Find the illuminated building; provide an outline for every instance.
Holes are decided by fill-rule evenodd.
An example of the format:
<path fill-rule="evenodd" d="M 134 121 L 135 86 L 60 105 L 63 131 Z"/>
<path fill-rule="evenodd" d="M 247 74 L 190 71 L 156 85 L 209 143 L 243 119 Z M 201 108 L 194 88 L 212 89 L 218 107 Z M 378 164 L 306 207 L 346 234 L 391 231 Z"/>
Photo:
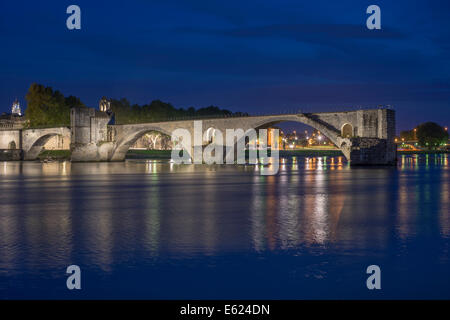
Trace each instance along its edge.
<path fill-rule="evenodd" d="M 107 97 L 102 97 L 99 103 L 99 107 L 100 111 L 105 112 L 107 112 L 111 110 L 111 100 L 106 98 Z"/>
<path fill-rule="evenodd" d="M 13 102 L 11 114 L 17 116 L 22 116 L 20 105 L 19 101 L 17 99 Z"/>

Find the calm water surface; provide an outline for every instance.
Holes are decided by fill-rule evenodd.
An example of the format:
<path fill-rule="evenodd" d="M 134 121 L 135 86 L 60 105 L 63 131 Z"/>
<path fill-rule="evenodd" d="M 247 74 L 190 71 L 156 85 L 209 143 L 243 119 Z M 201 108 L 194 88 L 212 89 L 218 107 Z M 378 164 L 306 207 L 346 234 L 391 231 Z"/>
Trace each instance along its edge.
<path fill-rule="evenodd" d="M 250 298 L 256 299 L 351 298 L 450 298 L 450 214 L 449 206 L 450 184 L 449 155 L 401 156 L 397 167 L 351 168 L 338 158 L 291 158 L 283 160 L 277 176 L 261 176 L 257 166 L 237 166 L 175 165 L 165 161 L 127 161 L 123 163 L 15 162 L 0 162 L 0 299 L 29 298 L 83 298 L 177 299 Z M 380 265 L 382 274 L 382 290 L 374 292 L 366 288 L 366 267 L 372 264 Z M 82 272 L 82 290 L 69 291 L 66 287 L 66 267 L 72 264 L 80 265 Z"/>

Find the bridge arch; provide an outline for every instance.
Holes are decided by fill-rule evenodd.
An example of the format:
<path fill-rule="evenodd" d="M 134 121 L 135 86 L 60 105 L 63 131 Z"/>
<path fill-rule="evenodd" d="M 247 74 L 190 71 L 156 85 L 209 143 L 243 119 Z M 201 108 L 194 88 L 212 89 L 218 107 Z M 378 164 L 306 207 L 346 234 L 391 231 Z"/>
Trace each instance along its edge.
<path fill-rule="evenodd" d="M 171 132 L 168 131 L 163 128 L 156 126 L 147 126 L 134 131 L 129 133 L 125 133 L 123 137 L 118 141 L 115 148 L 113 148 L 111 155 L 111 161 L 123 161 L 128 151 L 136 142 L 140 138 L 146 134 L 150 132 L 157 132 L 161 133 L 165 135 L 171 136 Z"/>
<path fill-rule="evenodd" d="M 319 131 L 325 135 L 331 141 L 338 147 L 340 147 L 338 139 L 337 140 L 339 133 L 335 130 L 333 130 L 323 125 L 305 117 L 295 116 L 289 116 L 285 117 L 277 117 L 273 119 L 269 118 L 255 123 L 254 127 L 255 129 L 268 128 L 279 123 L 286 122 L 296 122 L 304 124 L 309 126 Z"/>
<path fill-rule="evenodd" d="M 340 132 L 336 129 L 330 126 L 320 122 L 316 120 L 303 115 L 289 115 L 285 116 L 275 116 L 271 119 L 270 117 L 260 121 L 254 123 L 253 127 L 256 129 L 265 128 L 284 122 L 296 122 L 304 124 L 309 126 L 319 131 L 331 141 L 335 146 L 341 150 L 346 158 L 350 160 L 350 151 L 352 143 L 349 139 L 344 137 L 340 137 Z"/>
<path fill-rule="evenodd" d="M 59 127 L 55 128 L 35 129 L 29 129 L 23 130 L 22 135 L 22 147 L 24 154 L 24 160 L 34 160 L 36 159 L 46 143 L 54 136 L 62 136 L 63 138 L 70 139 L 70 129 L 67 127 Z"/>
<path fill-rule="evenodd" d="M 24 156 L 25 160 L 35 160 L 41 152 L 44 146 L 52 137 L 60 135 L 56 133 L 49 133 L 42 136 L 41 136 L 34 141 L 28 149 L 24 149 Z"/>

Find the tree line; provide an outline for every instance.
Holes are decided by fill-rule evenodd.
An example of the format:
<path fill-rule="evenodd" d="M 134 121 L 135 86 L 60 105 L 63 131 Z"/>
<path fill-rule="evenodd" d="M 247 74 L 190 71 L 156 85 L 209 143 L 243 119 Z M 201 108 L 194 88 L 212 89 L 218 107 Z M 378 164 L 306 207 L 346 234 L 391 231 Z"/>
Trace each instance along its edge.
<path fill-rule="evenodd" d="M 163 121 L 176 118 L 214 116 L 244 116 L 248 113 L 234 112 L 215 106 L 211 106 L 197 109 L 192 106 L 186 109 L 180 108 L 176 108 L 171 104 L 158 100 L 154 100 L 148 104 L 141 105 L 135 104 L 131 104 L 125 97 L 119 100 L 115 99 L 111 99 L 111 108 L 115 115 L 115 124 L 127 124 L 158 121 Z M 71 96 L 65 97 L 60 91 L 33 82 L 26 95 L 27 107 L 25 114 L 28 127 L 49 126 L 70 126 L 70 109 L 73 107 L 86 107 L 84 103 L 77 97 Z"/>
<path fill-rule="evenodd" d="M 182 108 L 175 108 L 172 104 L 164 102 L 160 100 L 154 100 L 148 104 L 145 104 L 141 106 L 137 104 L 131 104 L 127 99 L 123 98 L 119 100 L 111 99 L 111 110 L 114 112 L 116 124 L 127 124 L 148 122 L 159 121 L 163 121 L 173 119 L 191 118 L 209 116 L 244 116 L 248 115 L 247 113 L 235 112 L 234 113 L 226 109 L 222 109 L 216 106 L 210 106 L 197 109 L 192 106 L 186 109 Z"/>

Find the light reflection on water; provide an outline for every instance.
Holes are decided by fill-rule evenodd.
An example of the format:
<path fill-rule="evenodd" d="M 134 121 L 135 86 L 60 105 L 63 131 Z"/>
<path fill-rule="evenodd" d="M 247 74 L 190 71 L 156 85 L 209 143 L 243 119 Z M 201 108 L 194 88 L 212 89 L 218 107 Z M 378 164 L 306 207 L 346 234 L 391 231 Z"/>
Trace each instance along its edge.
<path fill-rule="evenodd" d="M 31 277 L 42 275 L 44 269 L 46 277 L 58 279 L 66 266 L 76 262 L 103 275 L 120 273 L 124 269 L 136 270 L 189 265 L 193 264 L 201 268 L 218 268 L 217 261 L 231 254 L 236 259 L 256 255 L 248 264 L 248 268 L 259 259 L 282 265 L 288 277 L 278 279 L 280 285 L 294 281 L 292 276 L 319 279 L 332 278 L 334 256 L 341 255 L 353 257 L 339 262 L 350 266 L 355 259 L 386 259 L 390 256 L 418 258 L 416 250 L 428 246 L 439 246 L 428 253 L 431 258 L 448 267 L 450 228 L 448 155 L 401 156 L 397 167 L 351 168 L 342 157 L 294 157 L 280 160 L 280 173 L 275 176 L 259 175 L 260 166 L 200 165 L 178 165 L 161 160 L 135 161 L 129 160 L 123 163 L 17 162 L 2 162 L 0 169 L 0 279 L 19 279 L 26 274 Z M 280 255 L 285 259 L 303 256 L 295 264 L 283 262 Z M 0 294 L 6 295 L 13 289 L 0 286 Z M 164 273 L 154 271 L 155 277 L 164 278 Z M 308 261 L 317 256 L 323 257 L 323 261 Z M 202 276 L 200 271 L 190 275 L 195 278 Z M 21 290 L 12 295 L 21 297 Z M 140 298 L 150 297 L 144 293 Z"/>

